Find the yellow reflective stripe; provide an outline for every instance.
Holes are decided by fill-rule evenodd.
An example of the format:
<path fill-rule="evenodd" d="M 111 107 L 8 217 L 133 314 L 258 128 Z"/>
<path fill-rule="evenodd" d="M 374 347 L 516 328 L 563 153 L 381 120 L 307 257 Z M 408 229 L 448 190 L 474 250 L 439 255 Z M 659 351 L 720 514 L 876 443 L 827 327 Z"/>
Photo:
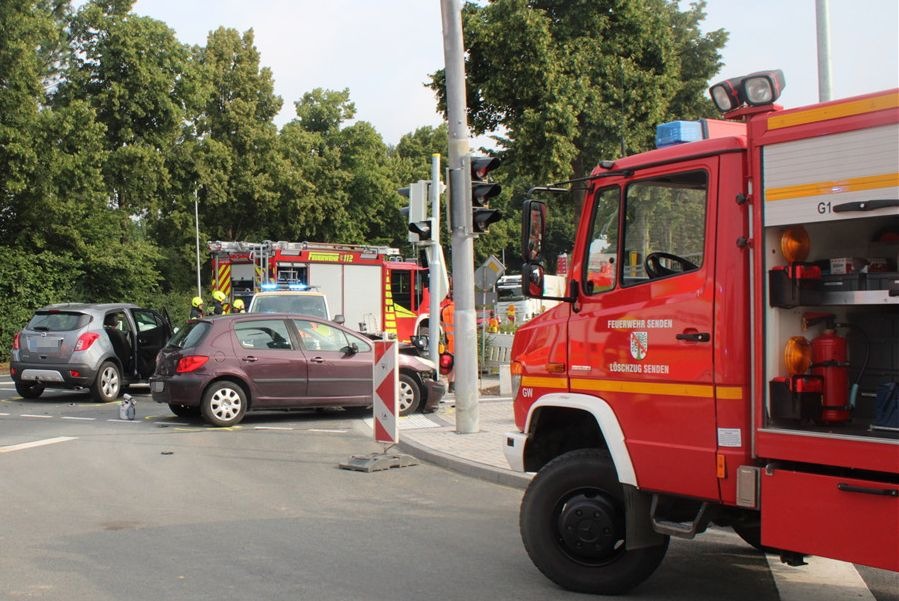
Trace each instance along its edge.
<path fill-rule="evenodd" d="M 549 377 L 523 376 L 521 382 L 522 387 L 555 388 L 568 388 L 568 380 L 564 377 Z"/>
<path fill-rule="evenodd" d="M 714 395 L 718 398 L 724 400 L 743 400 L 743 388 L 738 386 L 718 386 L 694 384 L 649 382 L 571 378 L 571 390 L 579 390 L 605 392 L 639 393 L 648 394 L 710 398 Z M 554 377 L 522 376 L 521 386 L 526 387 L 551 388 L 567 388 L 567 382 L 566 378 Z"/>
<path fill-rule="evenodd" d="M 716 396 L 718 399 L 729 400 L 743 400 L 743 388 L 736 386 L 716 386 Z"/>
<path fill-rule="evenodd" d="M 785 114 L 776 114 L 769 117 L 768 122 L 768 129 L 770 130 L 796 126 L 821 121 L 840 118 L 899 107 L 899 93 L 891 92 L 884 94 L 864 99 L 846 102 L 833 105 L 802 110 Z"/>
<path fill-rule="evenodd" d="M 572 379 L 571 385 L 572 389 L 590 390 L 604 392 L 640 393 L 662 395 L 711 398 L 713 394 L 713 387 L 708 385 L 652 382 L 644 382 L 613 380 L 603 380 L 581 379 Z"/>
<path fill-rule="evenodd" d="M 831 181 L 824 181 L 772 188 L 766 188 L 765 193 L 765 201 L 772 201 L 794 199 L 798 198 L 885 188 L 899 187 L 899 173 L 882 174 Z"/>

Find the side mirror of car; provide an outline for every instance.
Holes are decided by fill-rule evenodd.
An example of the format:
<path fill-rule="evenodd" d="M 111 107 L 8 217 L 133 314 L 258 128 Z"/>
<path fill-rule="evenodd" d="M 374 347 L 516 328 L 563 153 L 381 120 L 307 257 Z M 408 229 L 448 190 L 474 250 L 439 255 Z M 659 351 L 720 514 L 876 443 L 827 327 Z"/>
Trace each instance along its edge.
<path fill-rule="evenodd" d="M 345 323 L 345 316 L 342 314 L 338 314 L 333 317 L 332 321 L 336 324 L 341 325 Z"/>
<path fill-rule="evenodd" d="M 345 356 L 352 356 L 358 353 L 359 351 L 358 345 L 355 343 L 351 343 L 347 346 L 346 346 L 341 349 Z"/>
<path fill-rule="evenodd" d="M 421 352 L 426 352 L 429 347 L 429 336 L 425 335 L 421 335 L 417 336 L 411 336 L 410 339 L 411 342 L 414 347 Z"/>

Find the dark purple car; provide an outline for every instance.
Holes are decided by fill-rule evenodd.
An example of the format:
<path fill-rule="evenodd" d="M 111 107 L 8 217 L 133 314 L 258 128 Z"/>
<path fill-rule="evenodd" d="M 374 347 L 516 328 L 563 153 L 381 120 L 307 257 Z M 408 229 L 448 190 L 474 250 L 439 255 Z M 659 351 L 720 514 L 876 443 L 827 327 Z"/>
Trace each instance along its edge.
<path fill-rule="evenodd" d="M 176 415 L 184 417 L 202 416 L 214 426 L 230 426 L 240 422 L 248 410 L 269 410 L 315 407 L 365 408 L 372 405 L 373 346 L 370 339 L 327 320 L 301 315 L 248 313 L 193 320 L 180 329 L 159 353 L 155 373 L 149 380 L 154 401 L 167 404 Z M 430 362 L 401 355 L 399 362 L 401 382 L 405 369 L 407 379 L 419 384 L 418 399 L 433 410 L 443 393 L 443 386 L 433 380 L 433 367 Z"/>

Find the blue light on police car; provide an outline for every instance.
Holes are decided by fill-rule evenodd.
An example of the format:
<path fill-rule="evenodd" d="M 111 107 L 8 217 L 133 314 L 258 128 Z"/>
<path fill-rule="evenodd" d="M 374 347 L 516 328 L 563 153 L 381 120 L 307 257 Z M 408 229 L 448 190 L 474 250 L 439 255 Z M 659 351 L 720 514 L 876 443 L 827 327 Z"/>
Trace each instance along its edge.
<path fill-rule="evenodd" d="M 309 288 L 305 284 L 292 282 L 288 284 L 288 289 L 294 291 L 303 291 L 308 289 Z"/>
<path fill-rule="evenodd" d="M 674 121 L 658 125 L 656 131 L 656 148 L 662 148 L 678 144 L 696 141 L 704 139 L 701 122 L 695 121 Z"/>
<path fill-rule="evenodd" d="M 272 291 L 277 289 L 277 284 L 275 283 L 263 283 L 260 288 L 264 291 Z"/>

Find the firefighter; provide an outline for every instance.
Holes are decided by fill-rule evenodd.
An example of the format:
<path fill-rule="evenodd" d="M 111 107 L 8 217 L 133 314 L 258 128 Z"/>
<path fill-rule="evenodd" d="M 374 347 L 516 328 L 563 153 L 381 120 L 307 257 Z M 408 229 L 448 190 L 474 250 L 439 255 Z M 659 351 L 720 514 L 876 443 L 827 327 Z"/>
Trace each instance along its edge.
<path fill-rule="evenodd" d="M 450 355 L 449 364 L 453 366 L 455 349 L 454 344 L 455 337 L 454 332 L 454 315 L 455 307 L 451 291 L 444 301 L 441 307 L 440 314 L 441 325 L 443 329 L 445 342 L 444 347 L 444 353 Z M 447 392 L 454 392 L 454 367 L 451 367 L 446 374 L 448 383 Z"/>
<path fill-rule="evenodd" d="M 514 304 L 510 304 L 507 308 L 506 313 L 507 318 L 510 324 L 514 325 L 516 321 L 516 308 Z"/>
<path fill-rule="evenodd" d="M 191 302 L 190 319 L 195 319 L 204 317 L 204 303 L 202 297 L 198 296 L 194 296 Z"/>
<path fill-rule="evenodd" d="M 236 298 L 231 305 L 232 313 L 245 313 L 245 305 L 243 300 L 239 298 Z"/>
<path fill-rule="evenodd" d="M 214 315 L 221 315 L 225 313 L 224 304 L 226 300 L 226 296 L 223 292 L 219 290 L 215 290 L 212 294 L 213 300 L 214 301 L 213 312 Z"/>
<path fill-rule="evenodd" d="M 487 333 L 498 333 L 500 325 L 500 320 L 496 317 L 495 312 L 491 310 L 489 316 L 487 327 Z"/>

